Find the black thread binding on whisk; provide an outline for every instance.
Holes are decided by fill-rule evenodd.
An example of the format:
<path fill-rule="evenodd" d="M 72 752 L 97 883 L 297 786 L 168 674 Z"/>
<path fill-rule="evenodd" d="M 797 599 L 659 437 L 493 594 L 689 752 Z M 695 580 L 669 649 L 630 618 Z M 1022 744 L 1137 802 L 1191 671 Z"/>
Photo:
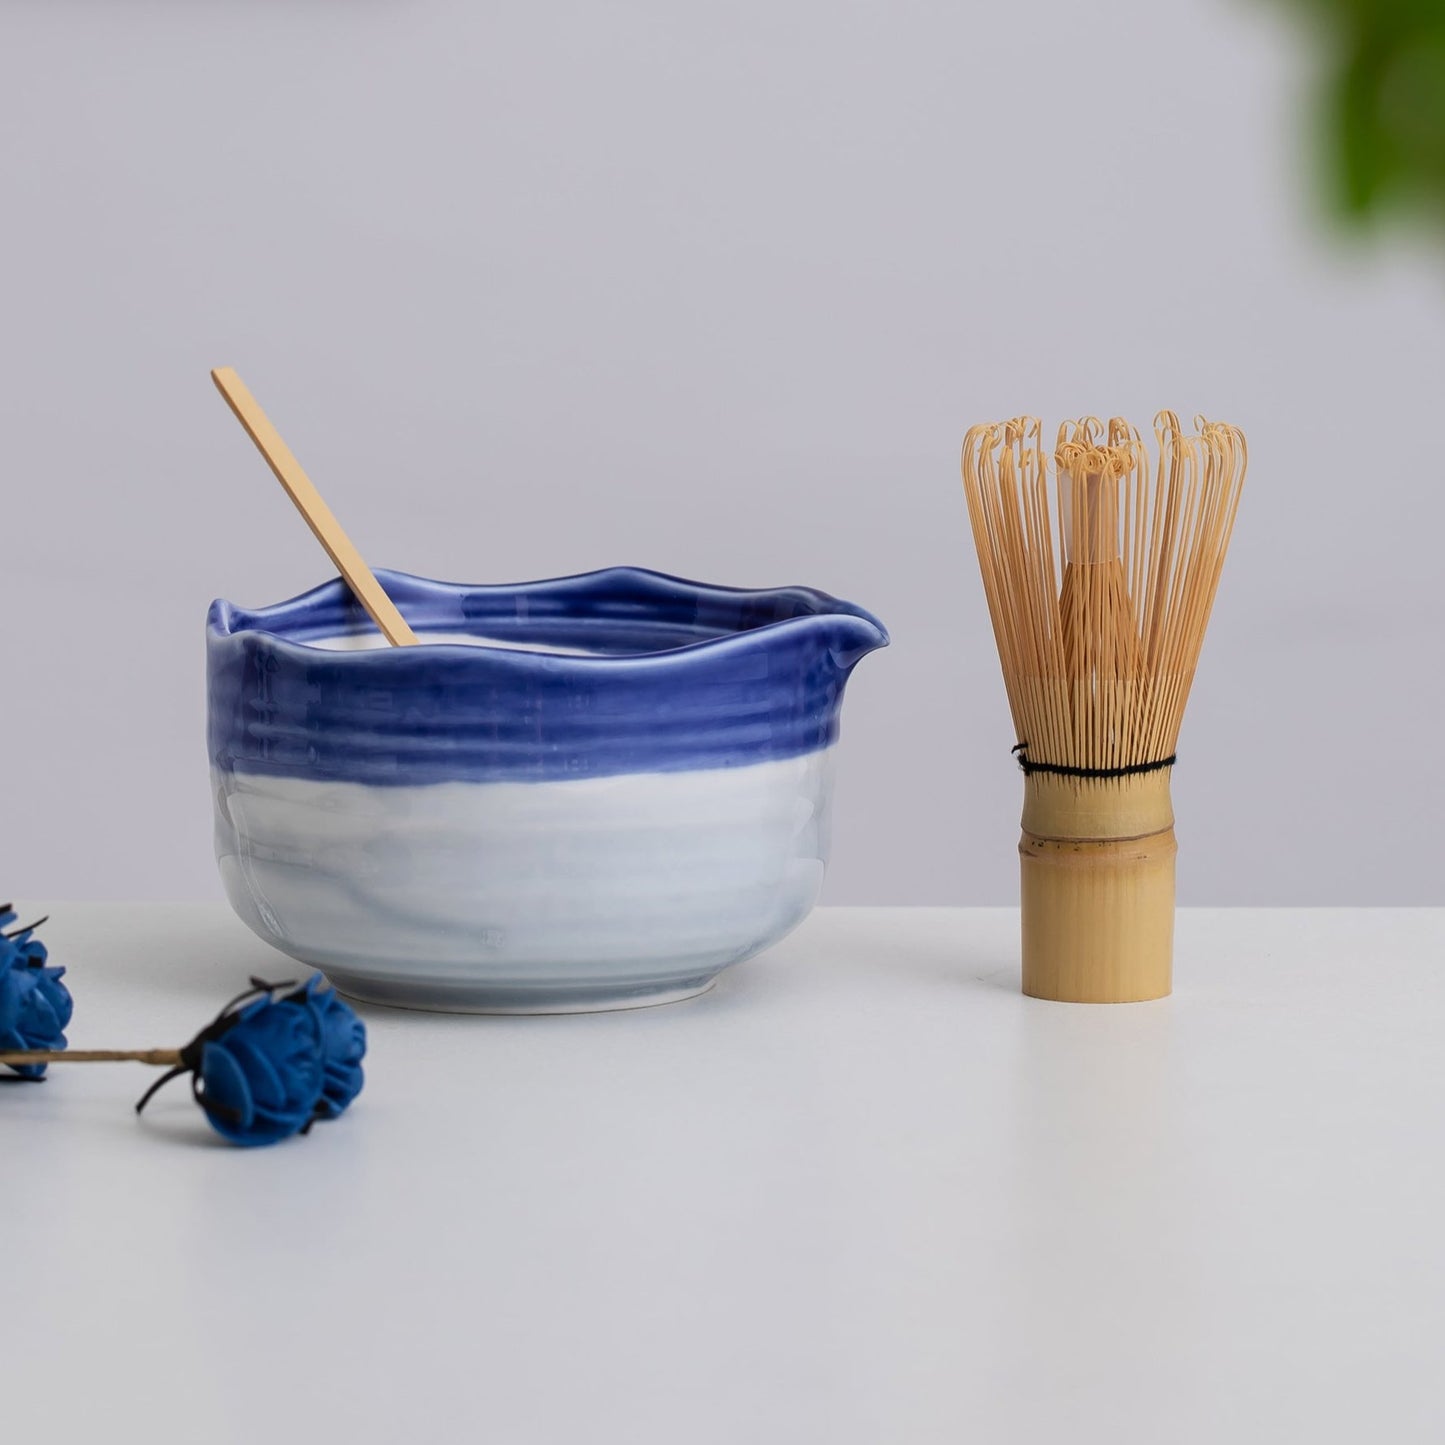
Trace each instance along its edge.
<path fill-rule="evenodd" d="M 1033 761 L 1027 755 L 1028 743 L 1016 744 L 1011 750 L 1024 774 L 1042 773 L 1070 777 L 1099 779 L 1116 778 L 1144 774 L 1172 767 L 1177 759 L 1177 753 L 1161 760 L 1110 768 L 1090 768 Z"/>

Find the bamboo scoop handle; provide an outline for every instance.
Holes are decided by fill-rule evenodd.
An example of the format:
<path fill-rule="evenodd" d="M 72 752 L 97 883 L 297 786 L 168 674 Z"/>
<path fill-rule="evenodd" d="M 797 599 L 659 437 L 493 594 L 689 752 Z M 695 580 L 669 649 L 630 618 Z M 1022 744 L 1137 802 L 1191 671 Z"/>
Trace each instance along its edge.
<path fill-rule="evenodd" d="M 212 380 L 357 598 L 385 637 L 393 645 L 415 645 L 418 640 L 277 431 L 235 371 L 228 367 L 211 370 Z"/>

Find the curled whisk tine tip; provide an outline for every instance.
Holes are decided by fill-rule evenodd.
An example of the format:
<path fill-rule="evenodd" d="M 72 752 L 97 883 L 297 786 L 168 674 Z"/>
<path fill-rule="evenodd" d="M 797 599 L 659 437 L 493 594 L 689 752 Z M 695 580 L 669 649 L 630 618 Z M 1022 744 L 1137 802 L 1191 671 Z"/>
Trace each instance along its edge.
<path fill-rule="evenodd" d="M 992 436 L 1000 430 L 998 424 L 988 423 L 980 423 L 969 428 L 965 435 L 962 452 L 965 459 L 975 452 L 990 448 Z"/>

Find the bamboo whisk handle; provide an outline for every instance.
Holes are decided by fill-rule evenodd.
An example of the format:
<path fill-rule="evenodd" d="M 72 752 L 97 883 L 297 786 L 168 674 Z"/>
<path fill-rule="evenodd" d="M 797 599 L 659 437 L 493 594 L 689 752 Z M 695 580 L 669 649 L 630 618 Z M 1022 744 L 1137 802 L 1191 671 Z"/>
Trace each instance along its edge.
<path fill-rule="evenodd" d="M 1161 998 L 1171 992 L 1176 852 L 1167 770 L 1130 778 L 1095 780 L 1032 775 L 1026 780 L 1021 856 L 1023 993 L 1034 997 L 1067 1002 L 1119 1003 Z"/>

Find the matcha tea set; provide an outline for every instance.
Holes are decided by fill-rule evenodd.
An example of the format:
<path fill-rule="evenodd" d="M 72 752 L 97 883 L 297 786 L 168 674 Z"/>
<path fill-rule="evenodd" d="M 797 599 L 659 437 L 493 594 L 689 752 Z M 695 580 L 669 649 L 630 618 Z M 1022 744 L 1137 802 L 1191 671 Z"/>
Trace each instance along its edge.
<path fill-rule="evenodd" d="M 218 864 L 232 908 L 260 937 L 362 1001 L 442 1010 L 532 1014 L 627 1008 L 680 1000 L 708 989 L 722 970 L 769 947 L 802 921 L 817 899 L 828 855 L 835 745 L 845 687 L 857 662 L 889 641 L 883 625 L 864 608 L 803 586 L 749 591 L 626 567 L 514 585 L 461 585 L 368 568 L 239 377 L 228 369 L 212 373 L 217 386 L 327 551 L 341 576 L 301 596 L 253 611 L 217 600 L 207 620 L 208 742 Z M 1158 998 L 1171 990 L 1175 846 L 1169 784 L 1176 742 L 1240 497 L 1247 451 L 1239 429 L 1198 419 L 1191 435 L 1166 411 L 1154 420 L 1155 448 L 1122 419 L 1065 423 L 1050 446 L 1035 418 L 973 427 L 963 446 L 964 493 L 1016 733 L 1013 749 L 1025 777 L 1021 854 L 1023 991 L 1055 1001 L 1120 1002 Z"/>

